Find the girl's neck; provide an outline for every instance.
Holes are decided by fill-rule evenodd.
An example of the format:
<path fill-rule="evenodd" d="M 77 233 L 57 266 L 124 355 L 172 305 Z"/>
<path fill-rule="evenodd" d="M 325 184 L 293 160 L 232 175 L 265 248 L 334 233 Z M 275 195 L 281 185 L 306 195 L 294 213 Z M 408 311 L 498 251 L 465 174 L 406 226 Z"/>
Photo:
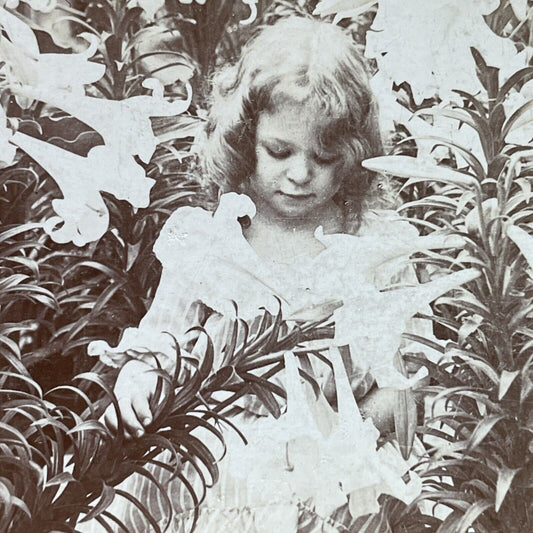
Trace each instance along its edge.
<path fill-rule="evenodd" d="M 292 234 L 296 232 L 311 235 L 313 235 L 317 227 L 322 226 L 325 233 L 331 233 L 342 232 L 344 229 L 345 218 L 342 209 L 332 201 L 318 210 L 304 216 L 284 217 L 269 211 L 267 207 L 256 202 L 257 211 L 252 223 L 262 226 L 271 228 L 280 233 L 285 233 Z"/>
<path fill-rule="evenodd" d="M 338 233 L 344 231 L 344 217 L 342 211 L 335 203 L 320 213 L 316 213 L 309 217 L 289 218 L 274 217 L 259 210 L 251 222 L 250 226 L 243 229 L 243 234 L 249 243 L 259 256 L 269 260 L 281 263 L 294 263 L 303 258 L 313 258 L 325 248 L 314 236 L 315 231 L 318 226 L 322 226 L 325 233 Z"/>

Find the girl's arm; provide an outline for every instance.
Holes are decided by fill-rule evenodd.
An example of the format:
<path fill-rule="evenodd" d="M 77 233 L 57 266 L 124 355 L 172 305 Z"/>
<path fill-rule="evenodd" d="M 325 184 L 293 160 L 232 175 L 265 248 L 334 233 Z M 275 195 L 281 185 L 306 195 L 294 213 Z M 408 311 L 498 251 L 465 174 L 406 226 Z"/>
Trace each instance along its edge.
<path fill-rule="evenodd" d="M 178 294 L 179 288 L 175 282 L 175 275 L 164 267 L 159 286 L 151 306 L 137 328 L 126 328 L 118 345 L 114 348 L 102 341 L 93 342 L 89 347 L 89 355 L 98 355 L 105 364 L 121 368 L 113 389 L 119 404 L 121 418 L 127 437 L 141 436 L 152 421 L 152 414 L 149 407 L 149 402 L 157 386 L 157 374 L 152 370 L 159 367 L 173 374 L 177 360 L 176 342 L 184 354 L 194 343 L 194 334 L 184 334 L 191 326 L 201 325 L 205 308 L 199 301 L 193 302 L 187 301 Z M 105 412 L 104 420 L 112 430 L 117 431 L 117 414 L 114 406 L 110 405 Z"/>

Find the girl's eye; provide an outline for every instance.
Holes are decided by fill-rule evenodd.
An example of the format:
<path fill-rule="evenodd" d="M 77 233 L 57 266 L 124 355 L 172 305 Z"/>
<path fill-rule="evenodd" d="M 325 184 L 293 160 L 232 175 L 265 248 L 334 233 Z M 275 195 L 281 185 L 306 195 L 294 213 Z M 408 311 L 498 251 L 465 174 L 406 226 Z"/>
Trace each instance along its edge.
<path fill-rule="evenodd" d="M 272 157 L 276 159 L 283 159 L 287 158 L 290 154 L 290 150 L 282 148 L 275 148 L 265 147 L 268 154 Z"/>

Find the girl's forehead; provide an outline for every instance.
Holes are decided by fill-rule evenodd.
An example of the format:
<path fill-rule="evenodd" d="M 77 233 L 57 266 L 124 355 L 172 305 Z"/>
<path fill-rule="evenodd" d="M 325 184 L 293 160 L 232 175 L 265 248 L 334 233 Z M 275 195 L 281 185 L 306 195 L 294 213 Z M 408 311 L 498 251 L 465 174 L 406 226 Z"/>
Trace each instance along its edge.
<path fill-rule="evenodd" d="M 324 130 L 331 122 L 331 118 L 324 116 L 312 101 L 299 102 L 294 100 L 284 100 L 273 107 L 260 113 L 257 128 L 257 134 L 259 137 L 266 136 L 274 136 L 282 139 L 289 138 L 295 135 L 309 139 L 317 140 L 321 137 Z"/>

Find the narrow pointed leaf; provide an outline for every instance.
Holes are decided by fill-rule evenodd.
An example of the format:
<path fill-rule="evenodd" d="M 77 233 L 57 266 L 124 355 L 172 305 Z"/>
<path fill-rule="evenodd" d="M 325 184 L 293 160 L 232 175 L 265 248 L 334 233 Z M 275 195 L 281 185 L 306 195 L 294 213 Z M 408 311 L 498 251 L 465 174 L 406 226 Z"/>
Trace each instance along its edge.
<path fill-rule="evenodd" d="M 107 509 L 113 501 L 115 497 L 115 490 L 110 486 L 104 484 L 98 501 L 91 511 L 84 517 L 82 521 L 87 521 L 97 516 Z"/>
<path fill-rule="evenodd" d="M 508 371 L 504 370 L 501 375 L 500 379 L 498 395 L 498 399 L 501 400 L 505 395 L 509 389 L 513 382 L 520 372 L 519 370 L 515 371 Z"/>
<path fill-rule="evenodd" d="M 454 533 L 467 533 L 472 525 L 484 512 L 493 507 L 493 503 L 489 500 L 484 499 L 477 501 L 472 505 L 468 509 L 464 514 L 462 518 L 458 521 Z"/>
<path fill-rule="evenodd" d="M 413 393 L 411 389 L 395 390 L 396 400 L 394 407 L 394 418 L 395 430 L 402 456 L 406 461 L 411 453 L 416 432 L 417 422 L 417 408 Z"/>
<path fill-rule="evenodd" d="M 533 99 L 524 104 L 513 113 L 507 120 L 504 124 L 502 128 L 502 139 L 505 139 L 509 133 L 515 129 L 533 121 Z"/>
<path fill-rule="evenodd" d="M 430 180 L 454 184 L 465 188 L 476 186 L 478 183 L 473 177 L 451 169 L 446 167 L 434 165 L 417 159 L 413 157 L 397 155 L 399 156 L 382 156 L 369 159 L 362 162 L 362 166 L 374 172 L 385 173 L 404 178 L 426 180 Z"/>
<path fill-rule="evenodd" d="M 530 267 L 533 269 L 533 236 L 529 235 L 526 231 L 517 226 L 513 225 L 507 228 L 507 235 L 518 247 L 527 261 Z"/>
<path fill-rule="evenodd" d="M 487 436 L 492 430 L 496 424 L 507 418 L 508 417 L 502 414 L 500 415 L 491 415 L 484 418 L 480 421 L 475 429 L 472 434 L 469 440 L 469 450 L 474 450 Z"/>
<path fill-rule="evenodd" d="M 520 469 L 511 469 L 506 467 L 502 467 L 498 469 L 498 476 L 496 488 L 495 505 L 495 511 L 498 512 L 499 511 L 504 500 L 511 487 L 512 482 L 514 478 Z"/>

